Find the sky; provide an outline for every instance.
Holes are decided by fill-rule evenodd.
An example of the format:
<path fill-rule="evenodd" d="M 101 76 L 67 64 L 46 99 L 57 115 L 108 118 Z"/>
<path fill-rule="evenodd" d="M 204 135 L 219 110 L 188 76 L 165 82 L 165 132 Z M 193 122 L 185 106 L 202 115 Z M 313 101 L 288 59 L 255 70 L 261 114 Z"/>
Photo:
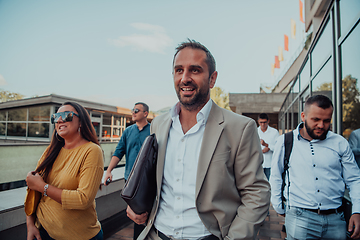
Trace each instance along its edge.
<path fill-rule="evenodd" d="M 304 24 L 299 21 L 299 0 L 191 0 L 176 1 L 168 0 L 140 0 L 136 1 L 114 0 L 99 1 L 89 0 L 62 1 L 22 0 L 0 0 L 0 89 L 21 94 L 26 98 L 54 94 L 128 108 L 132 108 L 135 102 L 143 101 L 149 104 L 150 110 L 155 111 L 174 105 L 177 101 L 172 75 L 172 61 L 176 46 L 189 38 L 204 44 L 214 56 L 218 73 L 216 85 L 228 93 L 259 93 L 261 84 L 270 85 L 274 84 L 304 38 Z M 289 35 L 289 52 L 284 51 L 284 60 L 281 64 L 281 68 L 275 70 L 275 74 L 271 76 L 271 66 L 280 46 L 284 47 L 284 34 Z M 291 38 L 291 18 L 296 22 L 296 39 Z"/>

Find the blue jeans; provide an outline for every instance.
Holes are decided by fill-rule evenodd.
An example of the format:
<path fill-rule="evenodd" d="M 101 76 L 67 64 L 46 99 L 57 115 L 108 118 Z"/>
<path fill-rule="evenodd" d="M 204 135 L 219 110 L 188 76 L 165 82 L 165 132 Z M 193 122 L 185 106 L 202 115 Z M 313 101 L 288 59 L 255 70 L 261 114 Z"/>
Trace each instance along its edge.
<path fill-rule="evenodd" d="M 297 240 L 314 239 L 322 239 L 345 240 L 346 238 L 346 223 L 345 218 L 343 212 L 326 215 L 320 215 L 314 212 L 308 211 L 301 208 L 294 207 L 290 207 L 286 212 L 285 221 L 287 237 L 288 240 L 299 239 Z"/>
<path fill-rule="evenodd" d="M 271 168 L 263 168 L 264 173 L 267 178 L 268 181 L 270 176 L 271 170 Z"/>
<path fill-rule="evenodd" d="M 42 240 L 56 240 L 52 238 L 51 238 L 47 232 L 43 227 L 40 227 L 39 232 L 40 230 L 40 235 Z M 103 233 L 102 229 L 101 229 L 98 234 L 94 237 L 89 240 L 103 240 Z"/>

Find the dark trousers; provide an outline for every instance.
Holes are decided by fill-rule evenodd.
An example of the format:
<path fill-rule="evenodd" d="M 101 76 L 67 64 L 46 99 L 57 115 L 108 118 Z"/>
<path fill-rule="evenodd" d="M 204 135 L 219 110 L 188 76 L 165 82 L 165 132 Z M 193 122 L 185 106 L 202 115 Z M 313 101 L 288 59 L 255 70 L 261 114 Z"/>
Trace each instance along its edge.
<path fill-rule="evenodd" d="M 135 223 L 134 224 L 134 232 L 133 239 L 137 239 L 141 232 L 144 230 L 145 226 L 146 225 L 139 225 Z"/>

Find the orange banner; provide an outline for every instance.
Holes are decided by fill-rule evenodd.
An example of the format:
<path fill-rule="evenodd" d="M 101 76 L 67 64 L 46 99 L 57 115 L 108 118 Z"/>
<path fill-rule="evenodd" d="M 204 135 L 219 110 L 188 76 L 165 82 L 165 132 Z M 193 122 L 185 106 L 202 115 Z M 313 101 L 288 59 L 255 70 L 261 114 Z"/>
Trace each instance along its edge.
<path fill-rule="evenodd" d="M 289 39 L 287 35 L 285 33 L 284 36 L 284 49 L 285 51 L 289 51 L 288 45 L 289 43 Z"/>
<path fill-rule="evenodd" d="M 303 13 L 303 2 L 300 0 L 299 0 L 299 4 L 300 16 L 300 20 L 302 23 L 306 23 L 304 22 Z"/>
<path fill-rule="evenodd" d="M 279 46 L 278 49 L 279 57 L 279 61 L 284 61 L 283 52 L 283 50 L 281 46 Z"/>
<path fill-rule="evenodd" d="M 280 68 L 280 64 L 279 57 L 277 56 L 275 56 L 275 68 Z"/>
<path fill-rule="evenodd" d="M 295 20 L 291 19 L 291 36 L 294 40 L 296 37 L 296 24 Z"/>

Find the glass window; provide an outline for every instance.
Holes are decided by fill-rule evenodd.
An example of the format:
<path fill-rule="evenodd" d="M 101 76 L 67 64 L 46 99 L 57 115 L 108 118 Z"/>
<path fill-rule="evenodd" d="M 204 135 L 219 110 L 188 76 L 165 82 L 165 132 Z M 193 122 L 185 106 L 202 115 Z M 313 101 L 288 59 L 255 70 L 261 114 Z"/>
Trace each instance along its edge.
<path fill-rule="evenodd" d="M 29 110 L 29 121 L 45 121 L 49 122 L 50 120 L 50 106 L 42 106 L 38 107 L 30 107 Z"/>
<path fill-rule="evenodd" d="M 294 83 L 293 89 L 294 97 L 296 97 L 299 92 L 300 88 L 299 84 L 299 80 L 297 77 L 295 80 L 295 85 Z"/>
<path fill-rule="evenodd" d="M 49 123 L 29 123 L 28 126 L 28 137 L 35 137 L 48 138 L 49 136 Z"/>
<path fill-rule="evenodd" d="M 330 22 L 328 21 L 319 39 L 316 44 L 312 53 L 311 52 L 312 68 L 312 75 L 316 73 L 318 70 L 328 58 L 332 51 L 332 31 L 331 24 L 327 24 Z"/>
<path fill-rule="evenodd" d="M 299 111 L 299 97 L 294 103 L 292 107 L 293 107 L 293 125 L 294 123 L 293 128 L 295 129 L 300 122 L 299 121 L 300 112 Z"/>
<path fill-rule="evenodd" d="M 98 122 L 92 122 L 94 128 L 97 136 L 98 138 L 100 134 L 100 123 Z"/>
<path fill-rule="evenodd" d="M 113 138 L 120 138 L 121 132 L 120 133 L 120 128 L 113 128 Z"/>
<path fill-rule="evenodd" d="M 21 109 L 17 109 L 9 110 L 8 113 L 8 121 L 26 121 L 27 119 L 27 109 L 25 108 L 19 108 Z"/>
<path fill-rule="evenodd" d="M 19 136 L 26 137 L 26 124 L 24 123 L 8 123 L 7 134 L 9 136 Z"/>
<path fill-rule="evenodd" d="M 357 20 L 357 16 L 359 15 L 360 11 L 360 1 L 358 0 L 341 0 L 340 3 L 340 18 L 341 32 L 341 36 L 344 36 L 349 31 L 352 26 Z"/>
<path fill-rule="evenodd" d="M 0 136 L 5 136 L 6 124 L 7 123 L 0 123 Z"/>
<path fill-rule="evenodd" d="M 114 121 L 113 125 L 117 126 L 121 126 L 121 120 L 122 116 L 114 116 Z"/>
<path fill-rule="evenodd" d="M 102 130 L 102 137 L 105 138 L 110 138 L 111 136 L 111 128 L 109 127 L 103 127 Z"/>
<path fill-rule="evenodd" d="M 310 78 L 310 66 L 309 61 L 306 61 L 306 62 L 300 74 L 300 88 L 301 90 L 308 86 L 308 85 Z"/>
<path fill-rule="evenodd" d="M 6 121 L 6 111 L 4 110 L 2 111 L 0 111 L 0 121 Z"/>
<path fill-rule="evenodd" d="M 356 129 L 360 129 L 360 97 L 359 90 L 360 86 L 359 82 L 360 74 L 360 70 L 359 66 L 360 60 L 360 55 L 354 53 L 360 53 L 360 25 L 358 25 L 341 46 L 342 59 L 342 86 L 343 120 L 343 137 L 348 138 L 351 132 Z"/>
<path fill-rule="evenodd" d="M 111 125 L 111 114 L 103 114 L 103 125 Z"/>
<path fill-rule="evenodd" d="M 333 68 L 332 59 L 330 59 L 316 76 L 312 81 L 312 95 L 315 95 L 320 94 L 325 95 L 331 99 L 332 99 L 333 83 L 334 79 L 333 72 Z"/>

